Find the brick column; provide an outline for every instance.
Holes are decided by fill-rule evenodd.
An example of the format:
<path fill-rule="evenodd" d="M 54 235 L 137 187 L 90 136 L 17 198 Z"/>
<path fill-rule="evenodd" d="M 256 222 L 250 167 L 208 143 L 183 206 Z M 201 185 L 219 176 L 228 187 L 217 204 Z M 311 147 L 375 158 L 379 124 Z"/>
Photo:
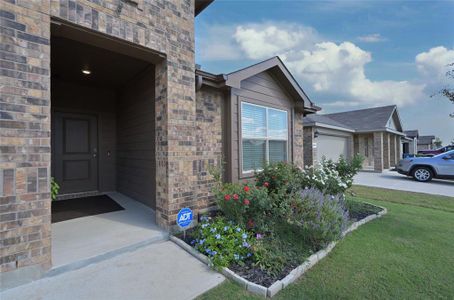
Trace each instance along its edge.
<path fill-rule="evenodd" d="M 402 148 L 401 137 L 397 135 L 395 136 L 396 140 L 396 164 L 398 163 L 401 158 L 402 160 Z"/>
<path fill-rule="evenodd" d="M 2 280 L 1 288 L 38 278 L 51 264 L 51 228 L 50 169 L 50 22 L 48 1 L 1 1 L 2 30 L 0 34 L 2 47 L 0 98 L 0 181 L 0 224 L 1 229 L 0 242 L 1 247 L 0 258 L 0 268 Z M 10 272 L 20 268 L 24 271 L 9 277 Z"/>
<path fill-rule="evenodd" d="M 306 163 L 305 160 L 305 155 L 304 157 L 307 148 L 305 148 L 304 138 L 303 115 L 303 114 L 299 112 L 295 112 L 294 117 L 295 115 L 294 125 L 294 129 L 293 137 L 294 135 L 293 144 L 293 163 L 297 166 L 301 168 L 303 168 Z"/>
<path fill-rule="evenodd" d="M 316 155 L 316 149 L 313 148 L 313 143 L 315 142 L 314 135 L 315 128 L 313 127 L 304 127 L 303 131 L 304 133 L 304 150 L 305 148 L 304 155 L 304 165 L 307 166 L 311 166 L 315 163 Z"/>
<path fill-rule="evenodd" d="M 362 154 L 362 155 L 364 154 L 360 153 L 359 144 L 359 139 L 358 135 L 354 135 L 353 138 L 353 153 L 356 154 Z"/>
<path fill-rule="evenodd" d="M 396 140 L 396 135 L 391 135 L 390 138 L 390 166 L 391 168 L 395 167 L 396 163 L 396 145 L 397 147 Z"/>
<path fill-rule="evenodd" d="M 389 169 L 390 167 L 390 134 L 389 134 L 385 132 L 383 134 L 383 165 L 384 169 Z"/>
<path fill-rule="evenodd" d="M 373 139 L 374 146 L 373 150 L 374 160 L 374 170 L 377 172 L 382 172 L 384 168 L 383 159 L 383 132 L 374 132 L 373 135 Z"/>

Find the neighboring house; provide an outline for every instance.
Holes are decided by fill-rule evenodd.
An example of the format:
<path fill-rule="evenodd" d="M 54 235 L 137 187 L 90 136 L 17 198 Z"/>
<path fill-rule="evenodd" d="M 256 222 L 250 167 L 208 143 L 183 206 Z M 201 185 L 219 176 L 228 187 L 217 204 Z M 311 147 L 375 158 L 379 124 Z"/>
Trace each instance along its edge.
<path fill-rule="evenodd" d="M 434 143 L 436 137 L 433 135 L 428 135 L 424 136 L 419 136 L 417 144 L 417 150 L 429 150 L 434 149 L 436 148 Z"/>
<path fill-rule="evenodd" d="M 2 44 L 3 50 L 0 125 L 1 146 L 0 177 L 2 248 L 0 259 L 2 278 L 36 278 L 51 267 L 52 239 L 50 185 L 51 175 L 60 183 L 62 197 L 78 197 L 117 191 L 152 208 L 156 215 L 149 218 L 165 229 L 174 229 L 177 213 L 183 206 L 192 208 L 195 215 L 213 206 L 213 197 L 210 190 L 214 183 L 208 166 L 219 165 L 222 159 L 226 161 L 225 181 L 236 181 L 253 176 L 252 170 L 261 168 L 263 163 L 284 160 L 303 166 L 303 116 L 318 110 L 279 59 L 275 57 L 247 68 L 225 75 L 214 75 L 194 68 L 194 19 L 211 1 L 188 1 L 172 0 L 162 1 L 62 0 L 58 1 L 2 1 Z"/>
<path fill-rule="evenodd" d="M 403 153 L 406 154 L 416 154 L 418 150 L 417 146 L 418 142 L 419 134 L 418 130 L 407 130 L 409 131 L 404 131 L 405 137 L 404 141 L 403 142 Z"/>
<path fill-rule="evenodd" d="M 317 163 L 324 157 L 336 160 L 342 155 L 349 160 L 355 154 L 360 154 L 365 158 L 363 166 L 364 170 L 373 170 L 379 172 L 392 167 L 397 163 L 401 156 L 402 148 L 401 139 L 404 135 L 400 118 L 397 109 L 395 105 L 372 108 L 321 115 L 313 114 L 304 118 L 304 139 L 305 151 L 304 153 L 305 165 L 311 165 Z"/>

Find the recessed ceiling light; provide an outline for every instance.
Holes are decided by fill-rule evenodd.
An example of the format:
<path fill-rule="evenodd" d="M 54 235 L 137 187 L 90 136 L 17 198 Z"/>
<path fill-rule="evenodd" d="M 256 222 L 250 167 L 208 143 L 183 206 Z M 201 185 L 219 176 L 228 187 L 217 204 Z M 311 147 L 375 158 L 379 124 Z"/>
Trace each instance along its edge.
<path fill-rule="evenodd" d="M 91 71 L 87 69 L 82 69 L 82 73 L 86 75 L 92 74 L 91 73 Z"/>

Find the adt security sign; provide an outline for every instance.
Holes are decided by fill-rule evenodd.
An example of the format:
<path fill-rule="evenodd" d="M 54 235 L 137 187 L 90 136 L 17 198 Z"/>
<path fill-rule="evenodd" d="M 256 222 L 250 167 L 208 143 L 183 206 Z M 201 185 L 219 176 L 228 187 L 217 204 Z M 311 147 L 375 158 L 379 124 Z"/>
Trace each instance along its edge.
<path fill-rule="evenodd" d="M 182 208 L 179 212 L 177 216 L 177 224 L 183 229 L 187 227 L 192 223 L 193 215 L 192 210 L 189 208 Z"/>

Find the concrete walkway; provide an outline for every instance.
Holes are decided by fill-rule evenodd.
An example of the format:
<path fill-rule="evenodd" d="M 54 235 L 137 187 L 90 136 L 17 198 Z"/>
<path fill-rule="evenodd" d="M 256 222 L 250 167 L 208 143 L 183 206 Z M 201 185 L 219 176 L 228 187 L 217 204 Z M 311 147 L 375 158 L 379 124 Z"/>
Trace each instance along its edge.
<path fill-rule="evenodd" d="M 394 171 L 385 170 L 383 173 L 363 172 L 359 172 L 354 178 L 354 184 L 368 186 L 399 190 L 431 194 L 449 196 L 454 197 L 454 181 L 433 179 L 431 182 L 424 183 L 418 182 L 409 177 L 399 174 Z"/>
<path fill-rule="evenodd" d="M 163 241 L 168 239 L 168 233 L 159 228 L 155 223 L 155 212 L 150 208 L 120 193 L 115 192 L 107 194 L 113 199 L 122 206 L 124 210 L 101 214 L 69 220 L 52 224 L 52 253 L 53 273 L 65 271 L 74 267 L 82 266 L 88 262 L 100 260 L 101 256 L 108 257 L 117 254 L 125 249 L 129 250 L 157 241 Z"/>
<path fill-rule="evenodd" d="M 223 276 L 213 271 L 173 243 L 169 241 L 155 243 L 85 267 L 77 270 L 67 272 L 51 277 L 44 278 L 26 285 L 7 290 L 0 295 L 1 300 L 17 300 L 21 299 L 34 300 L 59 300 L 63 299 L 92 300 L 114 300 L 169 299 L 192 299 L 219 284 L 224 280 Z"/>

